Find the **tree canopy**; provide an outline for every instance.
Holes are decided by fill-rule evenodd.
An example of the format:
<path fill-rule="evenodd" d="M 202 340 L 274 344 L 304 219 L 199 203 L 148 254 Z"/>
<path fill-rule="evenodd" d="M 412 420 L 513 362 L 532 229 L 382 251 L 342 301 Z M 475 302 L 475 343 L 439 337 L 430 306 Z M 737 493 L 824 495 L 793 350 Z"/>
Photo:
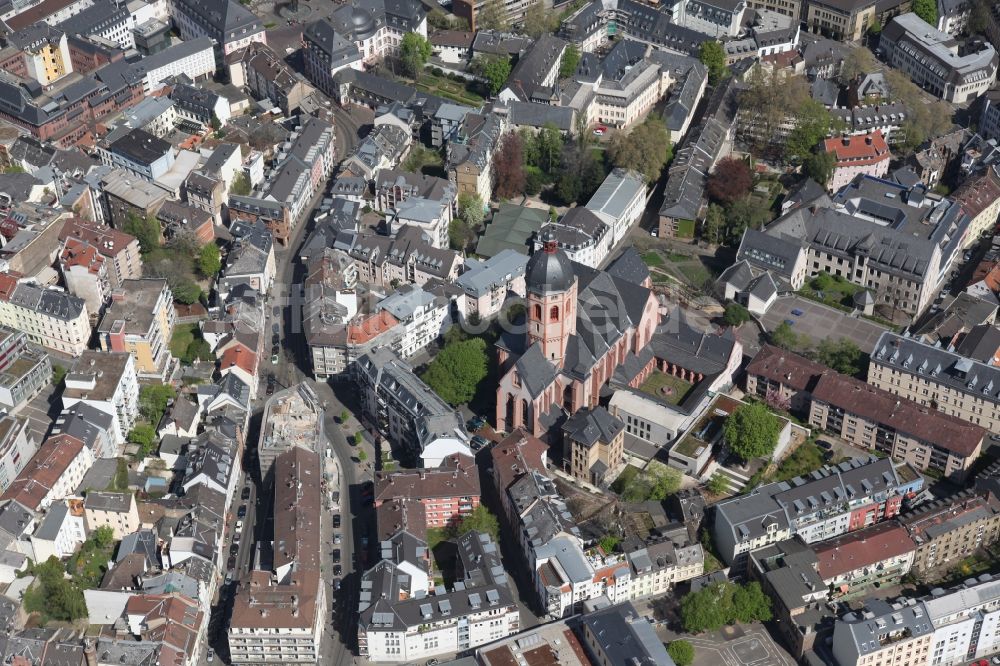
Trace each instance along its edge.
<path fill-rule="evenodd" d="M 246 196 L 250 194 L 252 190 L 249 179 L 245 173 L 242 171 L 237 172 L 230 187 L 230 194 L 234 194 L 240 196 Z"/>
<path fill-rule="evenodd" d="M 447 344 L 428 366 L 422 378 L 440 397 L 453 406 L 469 402 L 475 394 L 478 385 L 488 375 L 488 364 L 485 341 L 480 338 L 472 338 Z"/>
<path fill-rule="evenodd" d="M 511 72 L 511 61 L 509 57 L 494 55 L 484 55 L 476 58 L 473 62 L 474 71 L 480 76 L 486 79 L 489 90 L 491 95 L 496 95 L 504 86 Z"/>
<path fill-rule="evenodd" d="M 896 69 L 887 69 L 884 73 L 892 101 L 902 104 L 906 110 L 906 119 L 902 125 L 903 139 L 896 145 L 903 151 L 909 151 L 920 145 L 929 138 L 947 133 L 953 125 L 952 118 L 955 111 L 949 104 L 940 100 L 928 103 L 919 88 L 911 81 L 907 75 Z"/>
<path fill-rule="evenodd" d="M 36 579 L 24 598 L 26 610 L 30 612 L 37 612 L 47 619 L 70 622 L 86 616 L 87 609 L 82 590 L 76 585 L 64 576 L 65 570 L 62 563 L 54 556 L 50 556 L 45 562 L 35 564 L 32 571 Z"/>
<path fill-rule="evenodd" d="M 221 256 L 219 248 L 214 242 L 209 242 L 202 247 L 199 252 L 197 261 L 199 273 L 203 276 L 209 278 L 215 276 L 221 269 Z"/>
<path fill-rule="evenodd" d="M 147 384 L 140 389 L 139 400 L 139 406 L 140 414 L 144 420 L 154 425 L 158 424 L 166 410 L 169 401 L 176 397 L 176 390 L 170 384 Z"/>
<path fill-rule="evenodd" d="M 159 221 L 153 216 L 144 217 L 133 213 L 129 213 L 123 228 L 125 232 L 133 236 L 138 240 L 141 252 L 147 253 L 160 246 L 161 240 L 161 230 Z"/>
<path fill-rule="evenodd" d="M 840 79 L 845 85 L 861 76 L 871 73 L 877 69 L 877 63 L 873 54 L 866 48 L 852 48 L 844 58 L 841 68 L 840 75 Z"/>
<path fill-rule="evenodd" d="M 725 421 L 723 431 L 728 448 L 744 460 L 769 456 L 774 450 L 777 444 L 780 431 L 780 420 L 764 404 L 756 402 L 740 406 Z"/>
<path fill-rule="evenodd" d="M 938 19 L 938 9 L 936 0 L 914 0 L 912 6 L 912 11 L 932 27 L 936 27 Z"/>
<path fill-rule="evenodd" d="M 724 493 L 729 489 L 730 485 L 728 478 L 723 473 L 716 471 L 707 483 L 707 488 L 709 492 L 715 495 L 720 495 Z"/>
<path fill-rule="evenodd" d="M 499 534 L 499 524 L 498 520 L 485 506 L 480 504 L 471 512 L 463 517 L 459 523 L 456 530 L 456 536 L 460 536 L 471 531 L 477 531 L 489 535 L 495 542 L 498 538 Z"/>
<path fill-rule="evenodd" d="M 581 55 L 579 50 L 574 44 L 570 43 L 566 48 L 561 59 L 559 73 L 559 78 L 566 78 L 572 75 L 576 70 L 580 60 Z"/>
<path fill-rule="evenodd" d="M 826 338 L 821 341 L 816 350 L 815 354 L 816 360 L 836 371 L 848 375 L 855 376 L 860 375 L 867 365 L 865 358 L 866 354 L 853 342 L 846 338 L 835 339 Z"/>
<path fill-rule="evenodd" d="M 799 344 L 799 340 L 798 336 L 792 328 L 787 322 L 783 322 L 772 330 L 769 336 L 770 343 L 781 348 L 790 350 L 796 348 Z"/>
<path fill-rule="evenodd" d="M 482 9 L 475 14 L 475 28 L 480 29 L 500 31 L 506 31 L 511 27 L 502 0 L 487 0 Z"/>
<path fill-rule="evenodd" d="M 651 116 L 642 123 L 636 126 L 629 132 L 619 132 L 614 135 L 608 145 L 608 151 L 612 164 L 616 167 L 635 169 L 644 176 L 647 182 L 657 181 L 670 156 L 671 147 L 669 134 L 663 121 L 655 116 Z"/>
<path fill-rule="evenodd" d="M 518 133 L 509 133 L 503 137 L 498 150 L 493 160 L 494 196 L 498 199 L 507 199 L 524 194 L 526 183 L 521 139 Z"/>
<path fill-rule="evenodd" d="M 432 48 L 430 42 L 418 32 L 406 32 L 400 44 L 400 61 L 407 73 L 415 79 L 419 76 L 432 53 Z"/>
<path fill-rule="evenodd" d="M 723 320 L 728 326 L 737 327 L 750 320 L 750 313 L 741 303 L 731 302 L 726 305 L 723 316 Z"/>
<path fill-rule="evenodd" d="M 749 193 L 753 183 L 753 177 L 749 165 L 742 160 L 731 157 L 725 157 L 718 162 L 713 172 L 709 176 L 707 183 L 707 194 L 716 201 L 723 204 L 731 204 Z"/>
<path fill-rule="evenodd" d="M 718 41 L 708 40 L 702 43 L 699 50 L 699 58 L 704 65 L 708 68 L 710 84 L 714 85 L 726 77 L 728 73 L 725 54 L 723 47 Z"/>
<path fill-rule="evenodd" d="M 694 648 L 690 642 L 682 639 L 678 639 L 670 642 L 667 646 L 667 651 L 676 666 L 690 666 L 693 662 L 695 653 Z"/>
<path fill-rule="evenodd" d="M 833 174 L 836 164 L 836 156 L 824 150 L 819 150 L 808 155 L 803 162 L 803 172 L 822 186 L 826 186 Z"/>
<path fill-rule="evenodd" d="M 772 618 L 771 601 L 764 593 L 757 581 L 742 585 L 726 581 L 720 581 L 709 585 L 697 591 L 687 594 L 681 601 L 681 621 L 686 632 L 698 634 L 704 631 L 715 631 L 728 624 L 739 622 L 766 622 Z"/>

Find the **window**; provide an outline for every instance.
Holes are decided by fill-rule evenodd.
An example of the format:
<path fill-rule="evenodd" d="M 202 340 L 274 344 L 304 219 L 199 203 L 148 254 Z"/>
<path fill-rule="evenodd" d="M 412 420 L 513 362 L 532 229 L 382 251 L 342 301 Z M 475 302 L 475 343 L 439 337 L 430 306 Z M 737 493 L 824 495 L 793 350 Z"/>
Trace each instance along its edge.
<path fill-rule="evenodd" d="M 558 321 L 559 317 L 559 310 L 558 306 L 552 306 L 550 310 L 550 321 L 553 322 Z"/>
<path fill-rule="evenodd" d="M 535 306 L 534 304 L 534 317 L 536 320 L 540 320 L 542 316 L 542 310 L 540 305 L 536 304 Z"/>

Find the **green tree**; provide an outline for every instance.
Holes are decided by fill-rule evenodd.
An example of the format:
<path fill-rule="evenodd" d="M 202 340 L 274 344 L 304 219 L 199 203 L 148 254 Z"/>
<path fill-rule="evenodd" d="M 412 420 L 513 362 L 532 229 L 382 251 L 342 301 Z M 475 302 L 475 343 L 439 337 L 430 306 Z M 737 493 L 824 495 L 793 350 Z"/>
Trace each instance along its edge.
<path fill-rule="evenodd" d="M 567 78 L 571 76 L 575 73 L 581 57 L 579 49 L 572 43 L 567 46 L 564 52 L 560 63 L 559 74 L 559 78 Z"/>
<path fill-rule="evenodd" d="M 503 32 L 509 30 L 510 24 L 502 0 L 487 0 L 481 11 L 477 12 L 475 16 L 475 28 L 479 29 L 499 31 Z"/>
<path fill-rule="evenodd" d="M 821 185 L 825 187 L 832 176 L 836 165 L 836 156 L 824 150 L 819 150 L 808 155 L 803 162 L 802 168 L 804 173 Z"/>
<path fill-rule="evenodd" d="M 494 55 L 486 55 L 477 57 L 473 63 L 475 72 L 487 81 L 490 94 L 494 96 L 503 88 L 506 83 L 511 71 L 511 61 L 509 57 Z"/>
<path fill-rule="evenodd" d="M 199 285 L 189 278 L 181 278 L 171 287 L 173 295 L 175 301 L 189 305 L 198 301 L 201 296 L 202 291 Z"/>
<path fill-rule="evenodd" d="M 249 179 L 246 174 L 246 173 L 241 170 L 235 176 L 230 187 L 230 194 L 241 196 L 246 196 L 251 193 L 252 189 Z"/>
<path fill-rule="evenodd" d="M 798 107 L 795 114 L 796 124 L 785 141 L 784 153 L 787 160 L 803 159 L 810 154 L 817 145 L 829 135 L 833 123 L 833 119 L 830 113 L 820 102 L 810 99 L 802 102 Z"/>
<path fill-rule="evenodd" d="M 137 458 L 141 459 L 146 457 L 153 449 L 156 437 L 156 432 L 153 426 L 147 423 L 137 423 L 128 434 L 128 441 L 139 446 L 139 451 L 137 454 Z"/>
<path fill-rule="evenodd" d="M 604 535 L 598 542 L 603 551 L 608 554 L 612 553 L 620 542 L 621 541 L 620 537 L 612 535 Z"/>
<path fill-rule="evenodd" d="M 698 591 L 689 593 L 681 601 L 680 608 L 683 629 L 687 632 L 696 634 L 705 631 L 716 631 L 728 623 L 732 608 L 732 598 L 735 592 L 735 584 L 723 581 L 710 584 Z"/>
<path fill-rule="evenodd" d="M 358 446 L 362 443 L 363 439 L 363 434 L 359 431 L 357 432 L 356 432 L 353 438 L 355 447 L 356 446 Z"/>
<path fill-rule="evenodd" d="M 466 403 L 474 396 L 480 382 L 484 380 L 488 373 L 488 364 L 485 341 L 480 338 L 473 338 L 445 346 L 429 365 L 422 378 L 440 397 L 453 406 Z"/>
<path fill-rule="evenodd" d="M 430 42 L 420 34 L 416 32 L 406 32 L 400 44 L 400 60 L 405 71 L 413 78 L 418 78 L 432 53 L 432 48 Z"/>
<path fill-rule="evenodd" d="M 176 397 L 176 390 L 173 386 L 166 384 L 150 384 L 142 387 L 139 394 L 139 408 L 140 414 L 145 421 L 152 424 L 158 424 L 166 410 L 169 402 Z"/>
<path fill-rule="evenodd" d="M 485 218 L 485 206 L 481 197 L 477 194 L 473 194 L 466 192 L 462 192 L 458 198 L 458 214 L 471 228 L 476 229 L 481 225 Z"/>
<path fill-rule="evenodd" d="M 667 646 L 667 651 L 676 666 L 690 666 L 694 660 L 694 648 L 690 642 L 682 639 L 678 639 L 670 642 Z"/>
<path fill-rule="evenodd" d="M 4 167 L 3 172 L 5 174 L 13 174 L 26 173 L 26 170 L 21 166 L 16 164 L 12 164 Z"/>
<path fill-rule="evenodd" d="M 560 17 L 558 12 L 545 8 L 542 2 L 536 0 L 527 8 L 521 30 L 532 39 L 536 40 L 542 35 L 546 33 L 553 33 L 559 28 L 560 22 Z"/>
<path fill-rule="evenodd" d="M 64 365 L 54 364 L 52 366 L 53 371 L 52 376 L 52 384 L 57 387 L 60 386 L 68 371 Z"/>
<path fill-rule="evenodd" d="M 771 212 L 766 202 L 757 197 L 748 196 L 734 202 L 726 207 L 726 217 L 727 221 L 726 234 L 727 242 L 736 246 L 742 238 L 744 232 L 747 228 L 754 229 L 759 229 L 772 218 Z"/>
<path fill-rule="evenodd" d="M 870 25 L 868 29 L 868 33 L 873 36 L 878 36 L 881 32 L 883 27 L 880 21 L 876 17 Z"/>
<path fill-rule="evenodd" d="M 367 455 L 365 451 L 363 450 L 359 450 L 357 457 L 359 461 L 363 463 L 367 460 Z M 357 436 L 355 439 L 357 445 Z"/>
<path fill-rule="evenodd" d="M 792 350 L 799 346 L 799 340 L 798 336 L 787 322 L 783 322 L 772 330 L 769 336 L 770 343 L 783 349 Z"/>
<path fill-rule="evenodd" d="M 770 621 L 772 617 L 771 600 L 764 594 L 759 582 L 755 581 L 737 587 L 732 597 L 734 619 L 743 623 Z"/>
<path fill-rule="evenodd" d="M 124 231 L 133 236 L 138 240 L 142 253 L 148 253 L 159 247 L 161 242 L 161 230 L 159 222 L 153 216 L 145 217 L 130 212 L 123 227 Z"/>
<path fill-rule="evenodd" d="M 717 245 L 721 243 L 723 239 L 726 226 L 725 211 L 722 206 L 713 203 L 709 205 L 702 227 L 702 238 L 709 243 Z"/>
<path fill-rule="evenodd" d="M 532 163 L 548 175 L 554 173 L 560 165 L 564 143 L 560 130 L 553 123 L 546 123 L 533 139 L 534 160 Z"/>
<path fill-rule="evenodd" d="M 699 53 L 699 57 L 702 63 L 708 68 L 709 74 L 709 80 L 712 85 L 716 84 L 728 75 L 728 70 L 725 60 L 725 53 L 721 43 L 713 40 L 703 42 L 700 47 Z"/>
<path fill-rule="evenodd" d="M 203 277 L 210 278 L 216 275 L 222 269 L 220 249 L 214 242 L 208 242 L 199 250 L 197 261 L 198 271 Z"/>
<path fill-rule="evenodd" d="M 936 0 L 914 0 L 912 6 L 912 11 L 932 27 L 937 27 L 938 11 Z"/>
<path fill-rule="evenodd" d="M 723 431 L 728 448 L 744 460 L 750 460 L 754 458 L 770 456 L 777 444 L 781 426 L 778 418 L 762 403 L 756 402 L 738 407 L 725 421 Z"/>
<path fill-rule="evenodd" d="M 735 302 L 730 302 L 725 308 L 723 318 L 724 322 L 731 327 L 738 327 L 750 320 L 750 312 L 742 305 Z"/>
<path fill-rule="evenodd" d="M 990 11 L 986 0 L 974 0 L 971 10 L 968 25 L 968 30 L 970 34 L 982 33 L 988 28 L 990 20 Z"/>
<path fill-rule="evenodd" d="M 826 338 L 819 343 L 815 354 L 816 360 L 836 371 L 843 374 L 855 376 L 860 375 L 865 367 L 865 353 L 853 342 L 846 338 L 834 339 Z"/>
<path fill-rule="evenodd" d="M 634 169 L 644 175 L 647 182 L 657 181 L 670 156 L 670 137 L 665 125 L 659 117 L 650 116 L 647 120 L 633 128 L 630 132 L 618 132 L 609 143 L 608 152 L 613 166 Z"/>
<path fill-rule="evenodd" d="M 64 576 L 65 570 L 62 563 L 53 555 L 43 563 L 37 564 L 31 569 L 36 579 L 25 598 L 26 611 L 42 613 L 43 617 L 59 621 L 71 622 L 87 615 L 87 607 L 81 590 Z"/>
<path fill-rule="evenodd" d="M 682 473 L 675 468 L 660 464 L 658 468 L 652 473 L 653 479 L 648 497 L 649 500 L 662 501 L 672 495 L 677 493 L 680 488 L 682 477 Z"/>
<path fill-rule="evenodd" d="M 709 492 L 715 495 L 720 495 L 728 491 L 730 486 L 728 478 L 723 474 L 716 472 L 709 480 L 707 484 L 707 488 Z"/>
<path fill-rule="evenodd" d="M 341 424 L 346 423 L 350 415 L 349 413 L 346 409 L 341 412 L 339 419 Z"/>
<path fill-rule="evenodd" d="M 872 52 L 865 48 L 859 47 L 850 49 L 842 63 L 839 77 L 841 81 L 845 85 L 878 69 L 878 65 Z"/>
<path fill-rule="evenodd" d="M 463 517 L 457 526 L 455 533 L 457 537 L 471 531 L 475 531 L 489 535 L 495 542 L 498 538 L 499 532 L 499 523 L 497 519 L 485 506 L 480 504 L 471 512 Z"/>

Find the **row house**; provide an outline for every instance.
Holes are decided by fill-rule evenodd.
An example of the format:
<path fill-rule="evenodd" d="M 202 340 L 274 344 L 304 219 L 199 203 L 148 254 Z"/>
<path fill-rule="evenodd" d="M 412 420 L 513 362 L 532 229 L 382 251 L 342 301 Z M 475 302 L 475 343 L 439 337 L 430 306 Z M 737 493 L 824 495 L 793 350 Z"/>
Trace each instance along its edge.
<path fill-rule="evenodd" d="M 58 289 L 43 288 L 33 283 L 19 283 L 15 277 L 5 273 L 0 275 L 0 324 L 26 333 L 30 341 L 48 349 L 72 356 L 79 356 L 87 347 L 91 334 L 89 313 L 83 300 Z"/>
<path fill-rule="evenodd" d="M 133 356 L 126 352 L 88 351 L 82 354 L 73 371 L 66 375 L 64 389 L 62 393 L 62 406 L 64 410 L 81 403 L 97 409 L 110 417 L 112 421 L 112 433 L 116 448 L 123 446 L 136 421 L 139 409 L 138 400 L 139 396 L 138 377 Z"/>
<path fill-rule="evenodd" d="M 402 500 L 418 501 L 423 505 L 426 524 L 425 528 L 438 528 L 452 526 L 480 505 L 480 489 L 478 473 L 474 459 L 460 454 L 446 457 L 439 468 L 427 468 L 394 472 L 375 472 L 374 504 L 377 509 L 385 503 Z"/>

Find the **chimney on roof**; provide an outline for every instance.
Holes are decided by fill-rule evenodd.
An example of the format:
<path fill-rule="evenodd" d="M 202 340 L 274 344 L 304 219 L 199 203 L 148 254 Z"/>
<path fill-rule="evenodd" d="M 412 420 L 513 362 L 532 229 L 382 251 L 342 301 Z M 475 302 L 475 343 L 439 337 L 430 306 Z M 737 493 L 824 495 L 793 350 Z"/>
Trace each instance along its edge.
<path fill-rule="evenodd" d="M 845 147 L 850 145 L 850 137 L 846 135 L 845 134 L 842 138 L 842 143 Z"/>
<path fill-rule="evenodd" d="M 865 141 L 867 145 L 872 145 L 873 141 L 873 137 L 869 134 L 867 135 L 866 136 Z"/>

